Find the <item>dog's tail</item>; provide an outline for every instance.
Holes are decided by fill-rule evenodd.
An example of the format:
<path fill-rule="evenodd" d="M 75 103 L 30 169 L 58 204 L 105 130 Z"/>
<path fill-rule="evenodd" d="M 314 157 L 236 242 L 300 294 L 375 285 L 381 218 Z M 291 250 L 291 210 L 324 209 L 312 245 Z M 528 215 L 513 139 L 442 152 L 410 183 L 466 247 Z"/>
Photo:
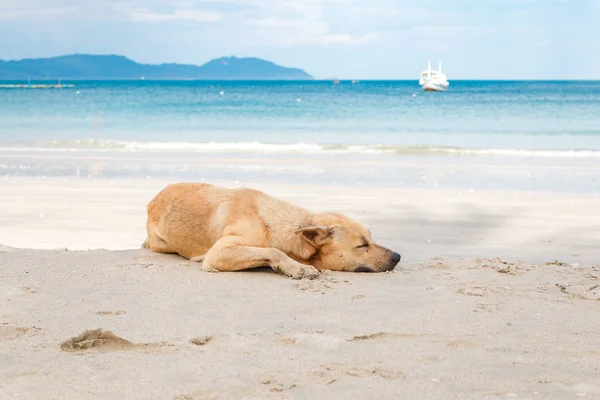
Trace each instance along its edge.
<path fill-rule="evenodd" d="M 144 248 L 150 248 L 149 242 L 149 238 L 147 236 L 146 238 L 142 244 L 141 247 Z"/>

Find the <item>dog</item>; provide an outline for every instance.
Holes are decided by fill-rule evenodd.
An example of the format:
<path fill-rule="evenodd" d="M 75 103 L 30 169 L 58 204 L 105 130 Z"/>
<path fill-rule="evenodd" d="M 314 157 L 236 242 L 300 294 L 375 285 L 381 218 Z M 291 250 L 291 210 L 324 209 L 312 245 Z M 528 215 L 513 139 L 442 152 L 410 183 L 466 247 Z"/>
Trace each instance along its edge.
<path fill-rule="evenodd" d="M 364 272 L 381 272 L 393 270 L 401 259 L 400 254 L 377 244 L 372 240 L 370 231 L 354 220 L 341 214 L 331 212 L 315 214 L 257 190 L 246 188 L 230 189 L 203 183 L 184 183 L 171 184 L 162 189 L 147 205 L 147 237 L 142 246 L 158 253 L 174 253 L 196 262 L 202 262 L 202 269 L 210 271 L 240 271 L 258 267 L 267 267 L 295 279 L 307 278 L 312 279 L 318 276 L 321 270 Z"/>

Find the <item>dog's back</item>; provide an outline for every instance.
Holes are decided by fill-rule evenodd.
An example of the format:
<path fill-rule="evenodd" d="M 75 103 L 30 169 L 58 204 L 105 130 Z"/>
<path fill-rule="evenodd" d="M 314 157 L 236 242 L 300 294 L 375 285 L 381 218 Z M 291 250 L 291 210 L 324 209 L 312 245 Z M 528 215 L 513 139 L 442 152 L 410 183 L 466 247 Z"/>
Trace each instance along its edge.
<path fill-rule="evenodd" d="M 282 225 L 281 217 L 291 212 L 305 214 L 305 211 L 257 190 L 245 188 L 231 189 L 200 183 L 178 183 L 166 186 L 148 204 L 148 216 L 147 225 L 148 239 L 144 242 L 143 247 L 178 253 L 187 258 L 194 257 L 206 253 L 217 240 L 226 235 L 248 236 L 257 239 L 263 238 L 264 243 L 259 243 L 265 246 L 274 245 L 285 251 L 285 244 L 288 240 L 290 232 Z M 276 228 L 276 235 L 272 234 L 270 227 Z"/>
<path fill-rule="evenodd" d="M 157 248 L 153 245 L 163 241 L 165 252 L 178 253 L 188 258 L 195 255 L 189 253 L 191 249 L 206 252 L 222 236 L 224 227 L 229 217 L 228 215 L 229 203 L 233 194 L 232 190 L 201 183 L 178 183 L 168 185 L 157 194 L 149 203 L 147 209 L 148 215 L 147 224 L 148 240 L 147 247 Z"/>

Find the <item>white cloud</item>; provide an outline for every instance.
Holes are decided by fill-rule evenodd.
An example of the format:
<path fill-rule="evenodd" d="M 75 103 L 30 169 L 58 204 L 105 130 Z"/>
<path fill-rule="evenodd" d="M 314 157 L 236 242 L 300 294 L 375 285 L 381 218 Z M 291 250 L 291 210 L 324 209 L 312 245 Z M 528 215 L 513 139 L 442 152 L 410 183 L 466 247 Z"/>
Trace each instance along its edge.
<path fill-rule="evenodd" d="M 64 4 L 60 1 L 49 1 L 48 5 L 29 0 L 0 0 L 0 20 L 23 20 L 21 19 L 37 20 L 47 18 L 53 18 L 60 15 L 64 15 L 73 10 L 75 7 L 71 5 Z"/>
<path fill-rule="evenodd" d="M 373 40 L 379 37 L 376 33 L 359 29 L 350 30 L 342 28 L 332 30 L 331 23 L 331 14 L 335 15 L 339 7 L 345 7 L 358 0 L 257 0 L 253 2 L 260 12 L 251 13 L 242 17 L 244 25 L 252 27 L 264 34 L 263 36 L 269 38 L 269 44 L 278 45 L 321 45 L 360 44 Z"/>
<path fill-rule="evenodd" d="M 128 13 L 128 17 L 131 21 L 138 22 L 154 22 L 177 21 L 186 21 L 209 22 L 219 21 L 223 19 L 223 17 L 220 13 L 209 11 L 205 11 L 193 9 L 177 9 L 169 13 L 161 13 L 144 10 L 136 10 Z"/>
<path fill-rule="evenodd" d="M 271 28 L 279 28 L 283 27 L 288 28 L 293 28 L 304 27 L 305 23 L 305 20 L 297 18 L 296 19 L 290 18 L 276 18 L 273 17 L 269 18 L 258 19 L 248 20 L 246 23 L 247 25 L 260 27 Z"/>
<path fill-rule="evenodd" d="M 33 10 L 21 9 L 12 10 L 3 12 L 0 12 L 0 20 L 11 20 L 28 19 L 32 19 L 45 18 L 55 16 L 61 14 L 61 10 Z"/>
<path fill-rule="evenodd" d="M 437 39 L 446 37 L 448 38 L 452 37 L 456 39 L 463 40 L 479 39 L 485 36 L 494 36 L 504 38 L 512 37 L 534 39 L 541 41 L 547 34 L 546 30 L 537 26 L 509 25 L 502 24 L 476 25 L 449 25 L 440 24 L 436 25 L 419 25 L 407 30 L 407 32 L 418 37 L 431 38 Z"/>
<path fill-rule="evenodd" d="M 376 39 L 377 35 L 374 33 L 368 33 L 356 35 L 352 35 L 347 33 L 337 33 L 331 32 L 328 23 L 320 19 L 306 18 L 275 18 L 274 17 L 246 21 L 247 25 L 267 30 L 271 33 L 270 38 L 280 44 L 290 45 L 301 44 L 361 44 Z"/>
<path fill-rule="evenodd" d="M 80 0 L 79 4 L 71 0 L 0 0 L 0 20 L 30 20 L 53 19 L 57 17 L 64 19 L 74 17 L 81 19 L 82 15 L 92 19 L 101 18 L 108 21 L 121 19 L 124 14 L 128 20 L 135 22 L 193 21 L 219 21 L 223 19 L 223 15 L 218 11 L 201 9 L 197 7 L 201 1 L 195 0 L 170 2 L 165 0 L 105 0 L 101 2 Z"/>
<path fill-rule="evenodd" d="M 378 38 L 378 35 L 374 33 L 367 33 L 360 36 L 354 36 L 346 34 L 326 34 L 321 37 L 321 41 L 324 43 L 331 43 L 360 44 L 365 43 L 374 40 Z"/>

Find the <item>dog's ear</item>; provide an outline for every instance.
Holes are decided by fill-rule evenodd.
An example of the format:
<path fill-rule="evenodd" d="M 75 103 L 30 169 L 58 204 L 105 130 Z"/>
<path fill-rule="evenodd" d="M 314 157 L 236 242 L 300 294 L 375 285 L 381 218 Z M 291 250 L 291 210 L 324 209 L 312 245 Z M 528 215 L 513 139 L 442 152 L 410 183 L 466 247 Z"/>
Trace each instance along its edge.
<path fill-rule="evenodd" d="M 320 247 L 332 240 L 333 232 L 334 232 L 333 228 L 321 225 L 306 225 L 308 226 L 303 226 L 297 229 L 296 233 L 300 234 L 310 243 L 316 247 Z"/>

